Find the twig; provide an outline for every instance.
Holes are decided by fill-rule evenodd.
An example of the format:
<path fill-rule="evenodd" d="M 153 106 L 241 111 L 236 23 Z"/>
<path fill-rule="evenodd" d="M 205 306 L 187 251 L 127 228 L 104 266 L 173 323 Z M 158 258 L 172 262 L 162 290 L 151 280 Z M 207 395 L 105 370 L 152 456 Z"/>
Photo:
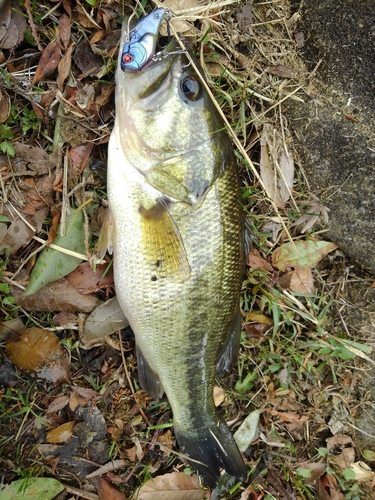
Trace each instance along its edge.
<path fill-rule="evenodd" d="M 34 232 L 36 232 L 36 228 L 25 219 L 19 211 L 15 208 L 13 204 L 9 201 L 9 204 L 10 206 L 15 212 L 20 219 Z"/>
<path fill-rule="evenodd" d="M 25 6 L 28 16 L 28 18 L 32 34 L 37 46 L 39 51 L 43 52 L 43 48 L 41 45 L 39 37 L 36 28 L 36 26 L 33 19 L 32 12 L 31 0 L 25 0 Z"/>
<path fill-rule="evenodd" d="M 117 459 L 119 460 L 111 460 L 113 461 L 107 463 L 100 467 L 95 471 L 87 475 L 86 478 L 89 479 L 100 476 L 109 472 L 115 471 L 116 470 L 121 469 L 129 465 L 128 461 L 121 459 Z"/>
<path fill-rule="evenodd" d="M 67 492 L 88 500 L 100 500 L 99 496 L 93 493 L 82 490 L 68 485 L 62 483 Z"/>
<path fill-rule="evenodd" d="M 63 173 L 63 177 L 62 198 L 62 204 L 60 224 L 60 234 L 63 238 L 65 236 L 67 212 L 69 208 L 67 201 L 67 194 L 68 172 L 68 156 L 66 153 L 64 157 Z"/>
<path fill-rule="evenodd" d="M 33 239 L 43 244 L 43 247 L 47 245 L 51 248 L 61 252 L 61 253 L 87 261 L 89 260 L 87 256 L 83 254 L 76 252 L 70 250 L 59 246 L 52 243 L 48 245 L 48 240 L 47 241 L 40 238 L 34 235 Z"/>

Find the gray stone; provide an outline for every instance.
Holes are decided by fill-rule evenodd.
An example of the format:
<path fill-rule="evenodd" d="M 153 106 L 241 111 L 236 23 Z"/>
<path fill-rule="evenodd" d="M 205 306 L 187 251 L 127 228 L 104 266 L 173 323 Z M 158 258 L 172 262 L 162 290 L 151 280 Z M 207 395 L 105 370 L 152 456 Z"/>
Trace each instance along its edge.
<path fill-rule="evenodd" d="M 290 100 L 286 105 L 290 128 L 294 134 L 295 145 L 312 191 L 318 194 L 330 211 L 329 231 L 323 237 L 338 243 L 341 249 L 358 263 L 375 273 L 374 247 L 375 243 L 375 50 L 375 0 L 316 0 L 304 2 L 301 8 L 301 25 L 297 28 L 305 33 L 305 44 L 301 52 L 308 71 L 312 71 L 320 59 L 322 61 L 312 81 L 310 98 L 306 96 L 304 104 Z M 300 1 L 292 1 L 292 8 L 297 9 L 300 5 Z"/>

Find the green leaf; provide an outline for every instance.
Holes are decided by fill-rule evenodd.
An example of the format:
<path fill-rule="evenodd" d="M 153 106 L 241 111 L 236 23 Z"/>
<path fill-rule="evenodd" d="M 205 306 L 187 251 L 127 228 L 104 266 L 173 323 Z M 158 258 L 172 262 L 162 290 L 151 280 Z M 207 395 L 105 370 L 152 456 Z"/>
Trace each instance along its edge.
<path fill-rule="evenodd" d="M 49 283 L 65 276 L 75 269 L 83 260 L 69 255 L 52 248 L 45 247 L 41 252 L 33 269 L 30 276 L 29 284 L 23 295 L 26 296 L 36 292 Z M 67 217 L 66 232 L 64 237 L 61 236 L 58 228 L 58 235 L 54 241 L 54 245 L 79 253 L 85 253 L 85 245 L 84 218 L 82 210 L 71 208 L 69 217 Z"/>
<path fill-rule="evenodd" d="M 64 490 L 64 486 L 57 480 L 50 478 L 34 478 L 26 479 L 25 478 L 14 481 L 0 492 L 0 500 L 52 500 L 57 495 Z"/>
<path fill-rule="evenodd" d="M 6 141 L 0 143 L 0 151 L 9 156 L 13 156 L 15 155 L 15 151 L 13 145 L 10 143 Z"/>
<path fill-rule="evenodd" d="M 313 476 L 312 475 L 311 470 L 310 470 L 306 468 L 299 467 L 296 469 L 296 473 L 300 476 L 305 478 L 309 478 Z"/>
<path fill-rule="evenodd" d="M 238 380 L 235 386 L 235 390 L 241 393 L 248 391 L 252 388 L 254 384 L 251 382 L 254 382 L 257 378 L 257 373 L 255 372 L 249 372 L 243 380 Z"/>
<path fill-rule="evenodd" d="M 7 216 L 1 215 L 0 216 L 0 222 L 6 223 L 10 222 L 10 220 Z"/>
<path fill-rule="evenodd" d="M 1 292 L 8 295 L 9 293 L 10 295 L 10 289 L 9 285 L 8 285 L 4 283 L 0 283 L 0 292 Z"/>
<path fill-rule="evenodd" d="M 344 478 L 347 480 L 352 480 L 356 479 L 356 474 L 354 470 L 350 468 L 347 468 L 342 471 L 343 473 Z"/>
<path fill-rule="evenodd" d="M 318 454 L 323 457 L 327 455 L 328 453 L 328 449 L 324 447 L 320 447 L 319 449 L 318 447 Z"/>
<path fill-rule="evenodd" d="M 342 348 L 338 354 L 338 358 L 339 357 L 344 360 L 352 359 L 356 357 L 356 355 L 348 350 L 343 348 L 343 350 Z"/>
<path fill-rule="evenodd" d="M 371 450 L 364 450 L 363 449 L 362 454 L 365 460 L 370 461 L 375 461 L 375 452 Z"/>

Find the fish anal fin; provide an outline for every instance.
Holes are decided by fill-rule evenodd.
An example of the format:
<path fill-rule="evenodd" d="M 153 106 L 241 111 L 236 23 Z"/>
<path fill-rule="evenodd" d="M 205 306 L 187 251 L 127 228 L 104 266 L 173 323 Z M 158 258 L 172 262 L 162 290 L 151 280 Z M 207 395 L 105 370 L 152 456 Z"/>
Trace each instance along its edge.
<path fill-rule="evenodd" d="M 140 385 L 144 391 L 148 393 L 153 399 L 160 399 L 163 395 L 164 392 L 158 377 L 152 370 L 149 365 L 149 364 L 138 346 L 136 346 L 137 359 L 138 375 Z"/>
<path fill-rule="evenodd" d="M 97 253 L 100 258 L 103 259 L 107 250 L 111 255 L 113 251 L 113 247 L 115 236 L 115 229 L 113 216 L 111 210 L 108 208 L 106 211 L 100 232 L 98 240 L 97 249 Z"/>
<path fill-rule="evenodd" d="M 188 459 L 189 463 L 201 478 L 204 484 L 210 488 L 214 488 L 221 476 L 221 469 L 225 469 L 226 473 L 240 480 L 245 480 L 247 475 L 247 470 L 239 450 L 230 431 L 225 422 L 221 417 L 217 416 L 217 422 L 211 422 L 205 427 L 186 434 L 174 424 L 176 439 L 182 451 L 193 460 Z"/>
<path fill-rule="evenodd" d="M 227 337 L 220 354 L 216 366 L 216 372 L 218 377 L 227 376 L 231 372 L 237 360 L 240 346 L 241 330 L 241 316 L 239 312 L 235 317 L 232 327 L 231 331 Z"/>
<path fill-rule="evenodd" d="M 158 200 L 152 207 L 147 209 L 142 206 L 138 207 L 142 222 L 142 245 L 149 261 L 152 272 L 155 277 L 167 277 L 173 281 L 184 282 L 190 277 L 190 268 L 186 251 L 179 231 L 168 209 L 168 203 L 164 200 Z"/>

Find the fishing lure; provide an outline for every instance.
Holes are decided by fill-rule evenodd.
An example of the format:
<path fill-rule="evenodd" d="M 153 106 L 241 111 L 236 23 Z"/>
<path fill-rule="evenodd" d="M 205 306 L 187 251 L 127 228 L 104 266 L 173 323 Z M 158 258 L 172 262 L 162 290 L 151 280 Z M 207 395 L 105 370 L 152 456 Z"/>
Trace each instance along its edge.
<path fill-rule="evenodd" d="M 121 59 L 121 69 L 126 72 L 139 72 L 152 60 L 157 56 L 156 49 L 161 22 L 165 19 L 168 22 L 171 16 L 169 9 L 162 8 L 158 8 L 140 20 L 132 30 L 130 31 L 123 49 Z"/>

